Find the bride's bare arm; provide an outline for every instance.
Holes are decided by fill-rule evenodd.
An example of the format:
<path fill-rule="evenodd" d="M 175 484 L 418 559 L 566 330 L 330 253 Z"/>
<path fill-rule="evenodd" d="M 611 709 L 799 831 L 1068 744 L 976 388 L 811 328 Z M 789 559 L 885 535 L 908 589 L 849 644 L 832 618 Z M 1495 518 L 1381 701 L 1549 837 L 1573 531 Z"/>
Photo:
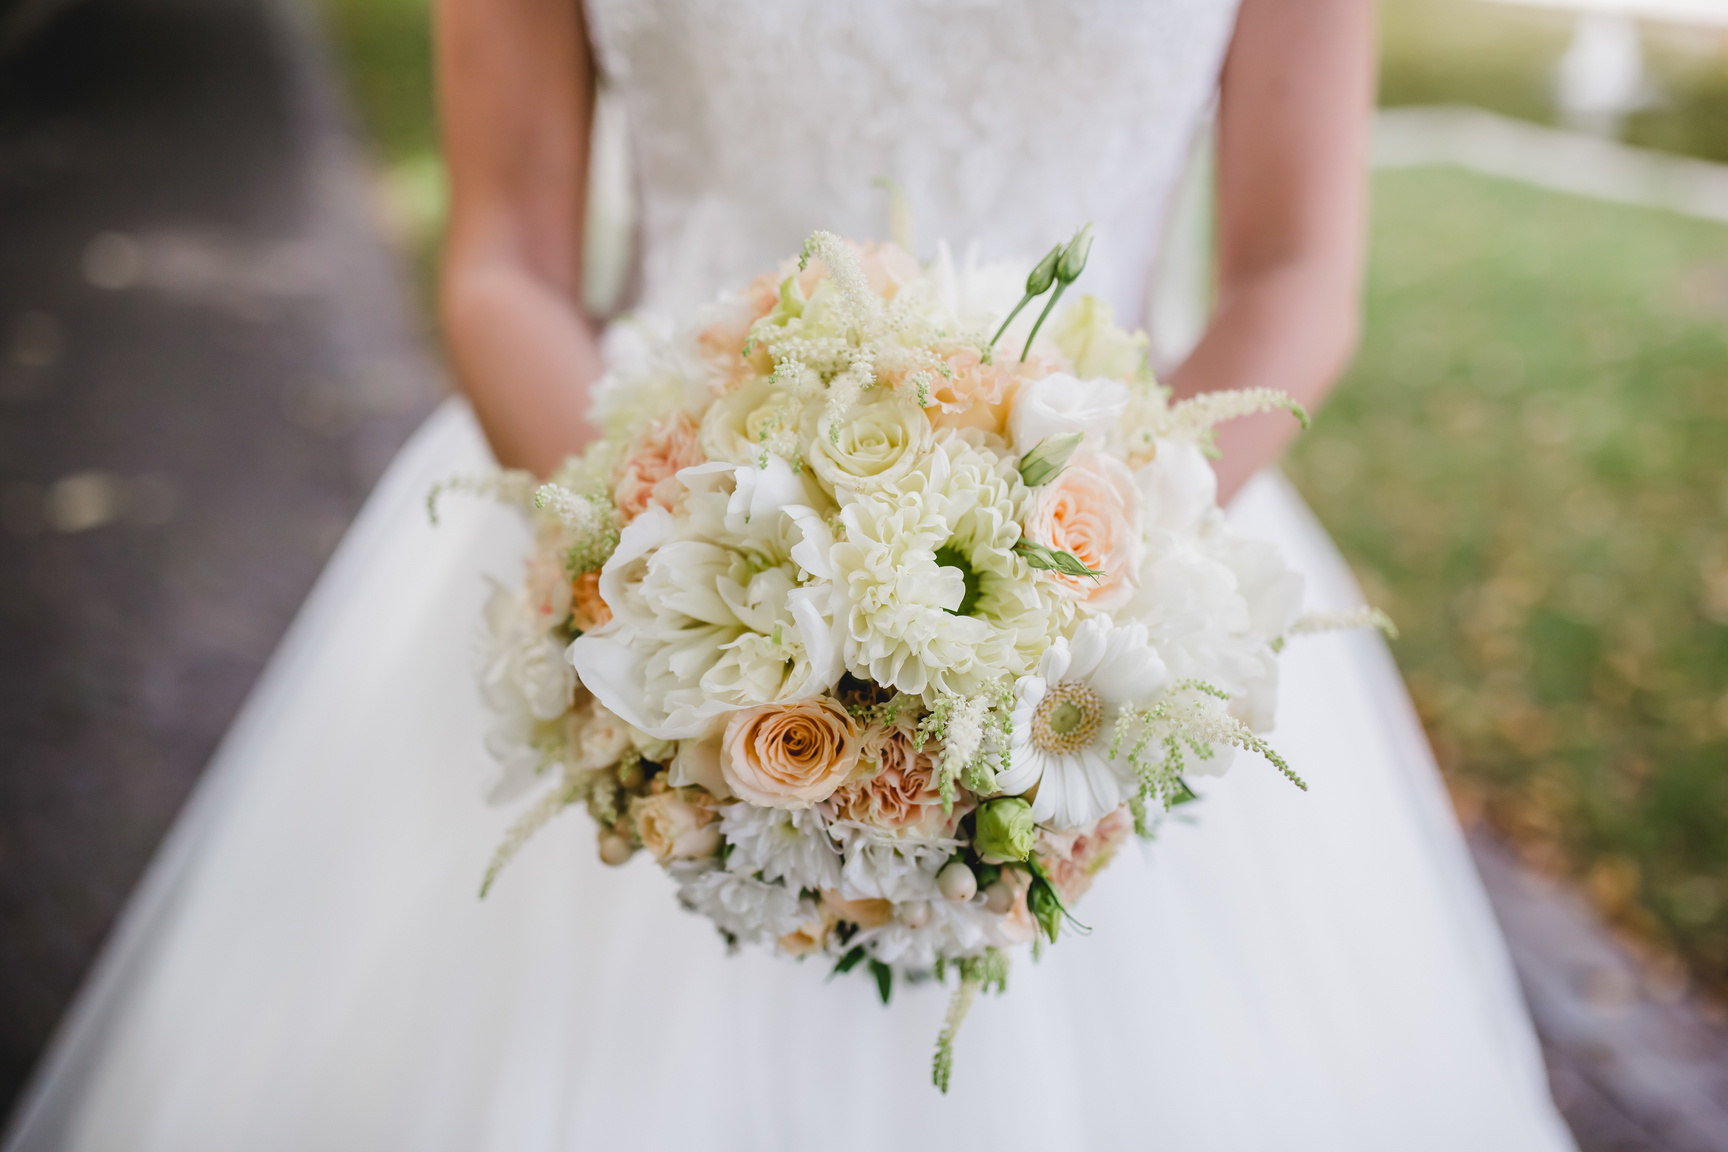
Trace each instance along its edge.
<path fill-rule="evenodd" d="M 581 303 L 581 240 L 595 74 L 580 5 L 576 0 L 437 0 L 436 19 L 440 114 L 451 187 L 451 205 L 440 296 L 445 333 L 459 378 L 501 463 L 545 474 L 595 434 L 586 421 L 588 388 L 601 372 L 596 333 Z"/>
<path fill-rule="evenodd" d="M 1374 83 L 1372 4 L 1367 0 L 1244 0 L 1223 72 L 1218 129 L 1218 298 L 1214 318 L 1198 347 L 1167 380 L 1178 396 L 1225 388 L 1270 387 L 1287 391 L 1312 410 L 1346 365 L 1357 338 L 1366 193 L 1365 169 Z M 1228 499 L 1252 473 L 1277 455 L 1296 431 L 1295 420 L 1279 413 L 1235 421 L 1220 428 L 1220 499 Z"/>

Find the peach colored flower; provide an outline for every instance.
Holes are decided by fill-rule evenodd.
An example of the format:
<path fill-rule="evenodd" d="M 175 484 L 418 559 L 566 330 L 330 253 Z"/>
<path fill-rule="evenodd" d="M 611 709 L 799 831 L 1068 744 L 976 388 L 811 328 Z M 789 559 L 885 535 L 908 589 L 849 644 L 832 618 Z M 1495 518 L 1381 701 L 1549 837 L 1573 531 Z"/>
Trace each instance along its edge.
<path fill-rule="evenodd" d="M 826 810 L 830 817 L 893 831 L 937 834 L 949 831 L 966 810 L 957 804 L 953 813 L 943 813 L 941 797 L 934 784 L 934 761 L 929 752 L 915 749 L 913 732 L 905 725 L 877 726 L 866 731 L 861 745 L 860 764 L 872 766 L 870 776 L 845 785 L 828 800 Z"/>
<path fill-rule="evenodd" d="M 1105 815 L 1092 825 L 1068 832 L 1054 832 L 1040 828 L 1037 855 L 1046 875 L 1064 902 L 1070 905 L 1079 900 L 1090 887 L 1096 874 L 1112 859 L 1119 846 L 1133 829 L 1133 819 L 1125 805 Z"/>
<path fill-rule="evenodd" d="M 853 248 L 870 289 L 886 300 L 892 300 L 902 286 L 922 276 L 922 269 L 916 258 L 895 244 L 869 242 Z"/>
<path fill-rule="evenodd" d="M 1089 569 L 1103 573 L 1100 578 L 1049 573 L 1060 591 L 1092 611 L 1110 611 L 1122 606 L 1134 592 L 1142 550 L 1137 491 L 1131 471 L 1119 460 L 1083 445 L 1056 479 L 1036 490 L 1026 513 L 1024 532 L 1033 543 L 1074 555 Z"/>
<path fill-rule="evenodd" d="M 721 768 L 723 777 L 736 795 L 756 805 L 786 809 L 803 809 L 827 799 L 846 780 L 857 764 L 860 744 L 856 724 L 842 706 L 828 697 L 817 697 L 786 703 L 769 704 L 734 713 L 726 725 L 721 746 Z"/>
<path fill-rule="evenodd" d="M 821 889 L 822 903 L 837 919 L 852 922 L 865 929 L 879 927 L 893 919 L 893 904 L 889 900 L 877 898 L 866 898 L 850 900 L 841 897 L 838 892 L 830 889 Z"/>
<path fill-rule="evenodd" d="M 637 835 L 644 847 L 662 864 L 679 859 L 704 859 L 718 852 L 721 842 L 721 830 L 717 815 L 711 805 L 693 802 L 674 790 L 667 790 L 632 801 L 630 812 L 635 822 Z"/>
<path fill-rule="evenodd" d="M 788 272 L 766 273 L 754 279 L 737 299 L 727 301 L 718 307 L 711 323 L 697 335 L 699 354 L 714 372 L 719 392 L 728 391 L 747 377 L 772 371 L 772 365 L 764 350 L 757 349 L 749 359 L 742 354 L 752 326 L 771 311 L 779 300 L 778 286 Z"/>
<path fill-rule="evenodd" d="M 537 532 L 535 544 L 526 563 L 526 591 L 539 628 L 548 631 L 562 623 L 570 616 L 572 605 L 572 588 L 565 561 L 566 548 L 562 526 L 553 522 L 541 525 Z"/>
<path fill-rule="evenodd" d="M 690 414 L 680 409 L 642 429 L 626 448 L 616 474 L 614 486 L 614 501 L 623 521 L 627 524 L 653 504 L 672 512 L 676 509 L 680 488 L 674 476 L 681 469 L 703 463 L 706 459 L 698 443 L 698 423 Z"/>
<path fill-rule="evenodd" d="M 791 932 L 779 937 L 778 942 L 780 949 L 790 956 L 799 957 L 821 951 L 838 919 L 833 911 L 824 906 L 816 919 L 807 922 Z"/>
<path fill-rule="evenodd" d="M 612 620 L 612 611 L 601 596 L 599 589 L 600 571 L 594 570 L 579 575 L 569 582 L 571 601 L 571 622 L 579 630 L 585 632 L 599 628 Z"/>
<path fill-rule="evenodd" d="M 1018 868 L 1004 868 L 997 883 L 1007 888 L 1010 902 L 1008 909 L 998 923 L 998 928 L 1007 943 L 1013 945 L 1029 943 L 1037 936 L 1038 929 L 1029 909 L 1028 900 L 1031 878 L 1028 873 Z"/>

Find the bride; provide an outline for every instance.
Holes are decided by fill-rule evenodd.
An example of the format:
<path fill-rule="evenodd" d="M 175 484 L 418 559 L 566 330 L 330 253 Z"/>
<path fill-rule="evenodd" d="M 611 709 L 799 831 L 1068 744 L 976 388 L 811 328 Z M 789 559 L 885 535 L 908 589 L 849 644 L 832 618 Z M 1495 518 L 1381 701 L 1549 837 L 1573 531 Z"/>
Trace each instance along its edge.
<path fill-rule="evenodd" d="M 484 721 L 467 664 L 487 571 L 509 579 L 524 536 L 507 512 L 456 505 L 434 530 L 422 510 L 432 483 L 493 461 L 544 471 L 587 438 L 586 387 L 601 374 L 600 343 L 577 298 L 594 77 L 604 72 L 624 95 L 641 183 L 641 312 L 679 311 L 772 265 L 818 227 L 865 238 L 883 217 L 876 177 L 897 179 L 926 233 L 994 259 L 1036 254 L 1090 220 L 1099 236 L 1083 288 L 1141 316 L 1166 203 L 1200 116 L 1218 94 L 1219 296 L 1210 330 L 1168 381 L 1177 393 L 1271 385 L 1316 402 L 1348 355 L 1355 323 L 1372 34 L 1368 0 L 1038 0 L 832 0 L 439 0 L 442 95 L 454 197 L 444 296 L 446 330 L 469 400 L 450 402 L 406 447 L 324 575 L 140 890 L 14 1120 L 7 1148 L 24 1150 L 1053 1148 L 1553 1151 L 1569 1148 L 1505 954 L 1403 690 L 1381 643 L 1361 634 L 1304 641 L 1287 652 L 1277 746 L 1313 785 L 1306 795 L 1246 759 L 1149 845 L 1106 871 L 1085 906 L 1095 931 L 1017 969 L 1009 995 L 981 1000 L 959 1039 L 951 1095 L 930 1088 L 927 1063 L 947 994 L 915 985 L 884 1011 L 867 985 L 750 951 L 731 958 L 705 921 L 680 911 L 651 861 L 604 870 L 586 820 L 555 822 L 480 903 L 474 887 L 510 815 L 480 804 Z M 1269 415 L 1228 430 L 1219 483 L 1240 531 L 1278 542 L 1321 609 L 1359 603 L 1341 559 L 1270 462 L 1293 427 Z"/>

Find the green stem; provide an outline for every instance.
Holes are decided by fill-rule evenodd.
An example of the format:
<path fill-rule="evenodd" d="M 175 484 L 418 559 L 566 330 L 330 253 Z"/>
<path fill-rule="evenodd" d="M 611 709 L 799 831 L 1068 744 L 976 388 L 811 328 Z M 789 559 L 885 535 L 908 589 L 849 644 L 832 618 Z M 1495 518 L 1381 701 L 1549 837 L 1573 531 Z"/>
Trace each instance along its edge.
<path fill-rule="evenodd" d="M 1027 293 L 1009 314 L 994 335 L 989 343 L 989 347 L 993 348 L 1005 332 L 1007 328 L 1024 308 L 1029 303 L 1036 298 L 1036 294 Z"/>
<path fill-rule="evenodd" d="M 1022 353 L 1021 360 L 1025 362 L 1032 344 L 1042 325 L 1050 314 L 1063 294 L 1067 286 L 1067 281 L 1059 281 L 1050 299 L 1034 325 Z"/>

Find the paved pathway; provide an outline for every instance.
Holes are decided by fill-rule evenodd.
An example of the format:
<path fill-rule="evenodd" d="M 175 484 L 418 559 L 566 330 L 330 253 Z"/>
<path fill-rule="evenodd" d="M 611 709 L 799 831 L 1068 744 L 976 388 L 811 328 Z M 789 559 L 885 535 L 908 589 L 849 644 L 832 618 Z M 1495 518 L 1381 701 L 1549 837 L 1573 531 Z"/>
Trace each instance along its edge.
<path fill-rule="evenodd" d="M 436 375 L 408 322 L 397 266 L 363 214 L 364 186 L 315 41 L 289 8 L 232 0 L 89 0 L 60 7 L 0 62 L 0 1115 L 15 1095 L 126 896 L 333 545 L 390 456 L 434 400 Z"/>

